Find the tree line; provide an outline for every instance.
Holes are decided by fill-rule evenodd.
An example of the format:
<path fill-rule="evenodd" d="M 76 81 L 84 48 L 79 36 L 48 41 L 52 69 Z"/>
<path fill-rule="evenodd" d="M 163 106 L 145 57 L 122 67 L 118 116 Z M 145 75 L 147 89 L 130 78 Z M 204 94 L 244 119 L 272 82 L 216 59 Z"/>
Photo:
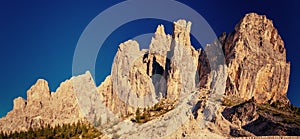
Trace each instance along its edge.
<path fill-rule="evenodd" d="M 84 123 L 78 122 L 77 123 L 69 124 L 56 125 L 55 127 L 50 126 L 49 124 L 45 126 L 38 129 L 34 129 L 30 127 L 27 131 L 22 131 L 10 133 L 6 133 L 2 132 L 0 134 L 0 139 L 33 139 L 31 138 L 46 139 L 65 138 L 95 138 L 100 136 L 101 132 L 94 128 L 94 127 Z"/>

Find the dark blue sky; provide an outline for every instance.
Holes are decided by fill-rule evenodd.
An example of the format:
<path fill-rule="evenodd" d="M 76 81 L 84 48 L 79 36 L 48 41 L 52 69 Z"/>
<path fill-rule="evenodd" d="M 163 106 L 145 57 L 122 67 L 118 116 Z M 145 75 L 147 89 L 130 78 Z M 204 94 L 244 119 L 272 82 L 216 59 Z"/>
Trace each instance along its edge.
<path fill-rule="evenodd" d="M 38 78 L 46 79 L 49 83 L 51 91 L 55 91 L 61 82 L 72 76 L 72 63 L 74 51 L 78 40 L 82 32 L 91 20 L 104 10 L 121 1 L 111 1 L 107 2 L 99 1 L 61 1 L 57 0 L 49 1 L 31 0 L 27 1 L 3 0 L 0 3 L 0 62 L 1 66 L 0 71 L 1 75 L 0 82 L 0 118 L 13 108 L 13 99 L 19 96 L 26 98 L 26 91 L 35 83 Z M 242 18 L 244 14 L 251 12 L 256 12 L 260 14 L 264 14 L 273 21 L 285 43 L 287 51 L 287 57 L 291 64 L 291 73 L 288 97 L 294 105 L 300 106 L 300 76 L 298 70 L 300 70 L 300 54 L 298 49 L 300 19 L 299 4 L 294 1 L 288 1 L 276 2 L 272 0 L 255 1 L 251 0 L 244 0 L 218 1 L 214 0 L 208 1 L 201 0 L 196 2 L 189 1 L 184 3 L 199 12 L 208 22 L 217 34 L 224 32 L 231 32 L 234 28 L 235 24 Z M 96 80 L 97 86 L 110 72 L 111 64 L 119 43 L 123 42 L 139 34 L 154 32 L 157 24 L 166 24 L 167 33 L 171 33 L 172 24 L 165 21 L 150 19 L 144 19 L 131 22 L 120 27 L 106 40 L 98 55 L 96 67 Z"/>

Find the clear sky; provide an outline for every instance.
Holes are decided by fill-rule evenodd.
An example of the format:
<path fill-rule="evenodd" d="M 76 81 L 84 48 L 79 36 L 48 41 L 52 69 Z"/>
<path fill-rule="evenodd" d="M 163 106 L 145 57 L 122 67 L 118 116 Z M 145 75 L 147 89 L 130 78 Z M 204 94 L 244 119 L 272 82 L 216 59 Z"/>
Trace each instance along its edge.
<path fill-rule="evenodd" d="M 40 78 L 46 79 L 49 83 L 51 91 L 55 91 L 59 84 L 72 76 L 72 63 L 74 51 L 78 40 L 82 32 L 91 20 L 104 10 L 121 1 L 83 1 L 85 0 L 75 1 L 67 0 L 63 2 L 59 0 L 46 1 L 34 0 L 23 1 L 11 0 L 1 0 L 0 5 L 0 71 L 1 75 L 0 82 L 0 118 L 13 108 L 13 99 L 19 96 L 26 98 L 26 91 Z M 251 0 L 237 0 L 223 1 L 209 0 L 211 1 L 198 0 L 197 2 L 189 1 L 181 1 L 201 14 L 208 22 L 217 34 L 224 32 L 231 32 L 236 24 L 246 13 L 253 12 L 267 15 L 274 23 L 284 41 L 287 52 L 287 58 L 291 63 L 291 73 L 288 97 L 294 105 L 300 106 L 300 75 L 298 71 L 300 70 L 300 63 L 299 38 L 300 19 L 299 4 L 295 1 L 282 1 L 280 2 L 272 0 L 255 1 Z M 131 22 L 122 26 L 110 35 L 102 46 L 101 51 L 98 55 L 96 67 L 96 82 L 98 86 L 108 73 L 109 74 L 112 61 L 119 44 L 139 34 L 154 32 L 158 24 L 166 24 L 166 33 L 171 33 L 172 29 L 172 24 L 166 21 L 151 19 L 144 19 Z"/>

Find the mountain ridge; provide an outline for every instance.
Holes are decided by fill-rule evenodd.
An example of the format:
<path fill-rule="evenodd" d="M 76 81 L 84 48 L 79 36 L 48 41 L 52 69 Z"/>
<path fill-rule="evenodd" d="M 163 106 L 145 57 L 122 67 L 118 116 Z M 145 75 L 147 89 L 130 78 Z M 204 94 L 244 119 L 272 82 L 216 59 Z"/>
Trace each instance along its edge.
<path fill-rule="evenodd" d="M 27 91 L 27 100 L 19 97 L 14 100 L 14 109 L 4 117 L 0 119 L 0 130 L 5 132 L 20 131 L 26 131 L 29 127 L 37 129 L 43 127 L 46 123 L 52 126 L 63 123 L 75 123 L 79 121 L 91 122 L 95 126 L 105 130 L 109 134 L 113 134 L 101 126 L 111 125 L 118 135 L 124 138 L 144 136 L 149 138 L 154 137 L 162 138 L 166 135 L 170 138 L 192 137 L 196 137 L 200 132 L 208 129 L 211 133 L 226 137 L 273 135 L 300 135 L 300 126 L 297 121 L 291 124 L 286 124 L 286 119 L 290 119 L 290 115 L 283 113 L 284 118 L 272 115 L 272 113 L 276 113 L 270 105 L 275 105 L 279 109 L 290 109 L 290 103 L 286 95 L 288 87 L 290 72 L 290 62 L 286 62 L 286 51 L 284 43 L 270 19 L 255 13 L 251 13 L 246 15 L 235 27 L 234 31 L 228 35 L 222 34 L 217 41 L 207 45 L 204 49 L 195 50 L 190 41 L 191 22 L 183 20 L 174 21 L 174 30 L 172 35 L 165 34 L 163 24 L 158 26 L 149 46 L 149 50 L 140 50 L 138 42 L 131 40 L 121 43 L 115 57 L 111 73 L 97 88 L 89 72 L 72 78 L 62 83 L 55 93 L 50 92 L 47 81 L 40 79 Z M 91 93 L 79 94 L 78 93 L 96 90 L 97 95 L 102 103 L 118 118 L 127 120 L 137 115 L 136 111 L 140 108 L 144 108 L 140 113 L 146 113 L 148 108 L 152 108 L 159 102 L 168 104 L 170 111 L 146 123 L 141 127 L 131 123 L 124 128 L 132 125 L 132 130 L 140 132 L 133 133 L 117 128 L 125 126 L 121 123 L 113 125 L 109 122 L 111 114 L 101 114 L 93 107 L 89 110 L 90 106 L 78 97 L 90 97 Z M 159 121 L 163 116 L 189 120 L 185 123 L 163 134 L 157 130 L 149 131 L 150 127 L 164 123 Z M 256 121 L 269 123 L 277 126 L 276 131 L 269 130 L 265 134 L 255 128 L 265 128 L 255 124 Z M 188 100 L 188 105 L 181 104 L 182 99 L 192 94 L 199 95 Z M 189 111 L 185 115 L 177 110 L 175 106 L 180 106 Z M 195 128 L 197 122 L 202 123 L 200 127 Z M 241 111 L 245 108 L 251 111 Z M 98 100 L 91 100 L 91 103 Z M 268 120 L 261 120 L 262 117 Z"/>

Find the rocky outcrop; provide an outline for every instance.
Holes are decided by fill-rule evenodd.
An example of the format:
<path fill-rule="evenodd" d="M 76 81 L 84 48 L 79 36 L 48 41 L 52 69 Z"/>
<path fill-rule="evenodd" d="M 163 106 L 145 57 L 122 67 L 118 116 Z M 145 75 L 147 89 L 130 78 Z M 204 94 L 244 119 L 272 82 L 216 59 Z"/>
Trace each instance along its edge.
<path fill-rule="evenodd" d="M 27 104 L 26 100 L 21 97 L 17 97 L 19 98 L 14 99 L 13 104 L 14 105 L 13 109 L 15 110 L 19 110 L 23 111 L 25 108 Z"/>
<path fill-rule="evenodd" d="M 65 123 L 75 123 L 79 121 L 84 121 L 84 115 L 82 114 L 77 102 L 74 90 L 73 80 L 82 80 L 83 78 L 87 78 L 91 79 L 91 74 L 88 72 L 83 75 L 76 77 L 74 77 L 60 84 L 60 87 L 54 92 L 50 93 L 47 81 L 40 79 L 27 91 L 27 100 L 19 97 L 14 100 L 14 109 L 11 111 L 4 117 L 0 119 L 0 130 L 4 132 L 25 131 L 29 129 L 30 127 L 34 129 L 46 126 L 48 124 L 52 126 Z M 93 80 L 90 80 L 90 82 L 84 81 L 84 84 L 94 84 Z"/>
<path fill-rule="evenodd" d="M 171 100 L 171 101 L 175 101 L 180 98 L 180 95 L 183 96 L 182 94 L 190 92 L 196 87 L 196 78 L 198 58 L 198 53 L 191 44 L 190 40 L 190 36 L 191 22 L 188 22 L 184 20 L 179 20 L 176 22 L 174 22 L 174 26 L 173 39 L 171 45 L 171 49 L 168 55 L 171 59 L 170 60 L 170 69 L 168 74 L 167 85 L 167 98 Z"/>
<path fill-rule="evenodd" d="M 149 46 L 149 50 L 140 50 L 138 42 L 130 40 L 120 44 L 113 63 L 111 73 L 100 86 L 96 87 L 89 72 L 61 83 L 60 87 L 54 92 L 50 92 L 47 81 L 40 79 L 27 92 L 27 100 L 19 97 L 14 100 L 14 109 L 4 117 L 0 119 L 0 130 L 4 132 L 26 130 L 30 128 L 40 128 L 47 124 L 54 125 L 66 123 L 73 123 L 78 121 L 87 120 L 100 130 L 106 135 L 126 138 L 137 137 L 160 138 L 164 137 L 171 138 L 193 138 L 202 136 L 202 132 L 209 132 L 213 135 L 218 134 L 226 137 L 237 136 L 276 135 L 299 135 L 298 121 L 288 125 L 286 119 L 274 116 L 266 111 L 262 111 L 260 105 L 267 103 L 286 106 L 290 103 L 286 96 L 290 71 L 290 64 L 286 60 L 286 51 L 282 40 L 272 22 L 264 16 L 252 13 L 246 15 L 228 36 L 224 33 L 218 38 L 219 40 L 206 45 L 205 49 L 195 50 L 190 41 L 191 22 L 183 20 L 174 21 L 174 30 L 172 35 L 166 35 L 163 24 L 158 26 Z M 130 118 L 136 116 L 137 109 L 151 107 L 161 100 L 170 106 L 165 114 L 152 117 L 144 124 L 138 124 L 130 122 Z M 236 107 L 221 105 L 224 95 L 229 100 L 243 100 Z M 283 113 L 287 118 L 295 115 Z M 276 132 L 271 132 L 271 128 L 276 128 Z M 159 107 L 151 110 L 159 111 Z M 266 129 L 267 133 L 259 132 Z"/>
<path fill-rule="evenodd" d="M 107 105 L 113 106 L 119 104 L 118 106 L 122 106 L 122 109 L 111 108 L 115 113 L 119 113 L 120 116 L 124 116 L 131 113 L 134 113 L 137 108 L 142 108 L 152 106 L 162 98 L 166 98 L 171 102 L 175 102 L 179 99 L 180 95 L 195 89 L 196 84 L 196 80 L 198 57 L 198 52 L 191 46 L 190 39 L 190 35 L 191 23 L 184 20 L 180 20 L 174 23 L 174 31 L 173 36 L 165 34 L 164 27 L 163 25 L 159 25 L 152 39 L 148 50 L 140 50 L 139 45 L 136 41 L 130 40 L 120 44 L 118 51 L 115 57 L 110 78 L 112 87 L 110 99 L 104 98 Z M 105 93 L 101 93 L 106 97 Z"/>
<path fill-rule="evenodd" d="M 165 97 L 166 97 L 166 93 L 167 89 L 166 81 L 168 73 L 170 58 L 167 54 L 170 49 L 172 39 L 171 35 L 167 35 L 164 30 L 164 26 L 163 25 L 159 25 L 153 37 L 149 46 L 149 51 L 147 61 L 147 72 L 151 79 L 154 86 L 155 92 L 158 99 Z"/>
<path fill-rule="evenodd" d="M 157 28 L 157 29 L 152 38 L 151 42 L 149 46 L 149 52 L 148 57 L 149 61 L 148 66 L 149 70 L 147 71 L 149 76 L 151 76 L 155 74 L 161 74 L 159 75 L 167 74 L 163 71 L 166 71 L 166 67 L 167 63 L 170 59 L 170 57 L 167 57 L 167 52 L 171 50 L 170 49 L 172 39 L 171 35 L 167 35 L 164 30 L 164 26 L 163 25 L 159 25 Z"/>
<path fill-rule="evenodd" d="M 257 107 L 255 103 L 254 102 L 250 100 L 242 104 L 235 106 L 231 108 L 227 108 L 222 112 L 225 118 L 230 121 L 230 122 L 239 126 L 240 127 L 244 126 L 252 122 L 258 118 L 259 116 L 259 114 L 255 111 L 257 111 Z"/>
<path fill-rule="evenodd" d="M 235 31 L 228 35 L 224 34 L 221 36 L 223 44 L 223 48 L 229 75 L 227 79 L 226 95 L 241 98 L 248 100 L 253 97 L 257 103 L 272 103 L 279 100 L 282 104 L 288 104 L 289 102 L 286 96 L 288 86 L 290 70 L 290 63 L 286 61 L 286 50 L 283 41 L 278 33 L 271 20 L 267 19 L 266 16 L 259 15 L 254 13 L 250 13 L 245 16 L 235 28 Z"/>
<path fill-rule="evenodd" d="M 48 86 L 48 82 L 42 79 L 38 79 L 40 80 L 37 80 L 36 84 L 31 87 L 27 92 L 27 99 L 28 105 L 37 106 L 40 108 L 44 107 L 43 106 L 43 103 L 45 103 L 49 101 L 51 96 L 49 87 Z"/>
<path fill-rule="evenodd" d="M 252 133 L 257 136 L 261 136 L 274 135 L 283 136 L 287 135 L 298 136 L 300 135 L 300 130 L 299 123 L 296 121 L 299 121 L 299 116 L 292 115 L 288 113 L 280 111 L 268 106 L 269 105 L 259 105 L 254 102 L 253 99 L 250 100 L 243 103 L 230 108 L 226 108 L 222 113 L 225 118 L 233 124 L 234 124 Z M 237 137 L 240 136 L 240 132 L 234 132 L 230 135 Z M 289 121 L 289 124 L 287 124 L 287 121 Z"/>
<path fill-rule="evenodd" d="M 147 73 L 147 64 L 144 59 L 145 59 L 146 52 L 139 49 L 139 44 L 135 41 L 130 40 L 121 44 L 120 45 L 118 51 L 114 59 L 114 64 L 113 62 L 111 76 L 113 97 L 116 100 L 120 100 L 121 102 L 115 102 L 121 104 L 122 104 L 117 111 L 123 116 L 129 113 L 134 113 L 138 107 L 142 108 L 153 105 L 157 102 L 156 101 L 155 90 L 150 77 Z"/>

